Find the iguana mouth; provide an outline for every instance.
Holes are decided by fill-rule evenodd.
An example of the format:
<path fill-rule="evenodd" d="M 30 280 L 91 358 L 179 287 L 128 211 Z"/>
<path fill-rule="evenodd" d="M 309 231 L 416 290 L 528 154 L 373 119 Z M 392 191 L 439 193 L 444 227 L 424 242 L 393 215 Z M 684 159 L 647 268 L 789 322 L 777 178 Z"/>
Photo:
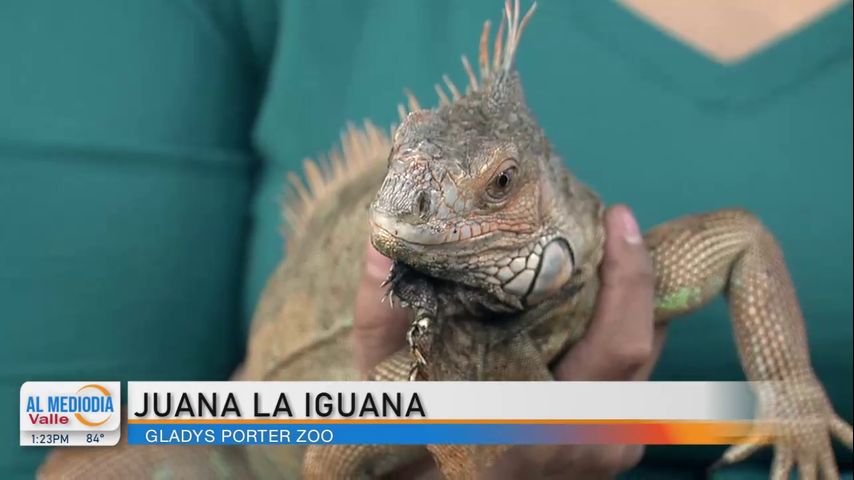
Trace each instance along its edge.
<path fill-rule="evenodd" d="M 371 211 L 370 220 L 371 227 L 375 231 L 380 230 L 386 233 L 390 237 L 401 240 L 411 244 L 420 245 L 436 245 L 447 243 L 445 236 L 441 231 L 432 231 L 422 225 L 415 225 L 401 221 L 388 215 L 375 211 Z"/>
<path fill-rule="evenodd" d="M 483 228 L 466 225 L 461 227 L 454 227 L 446 229 L 439 229 L 423 223 L 417 225 L 403 221 L 377 211 L 372 211 L 370 217 L 370 223 L 373 231 L 394 240 L 401 241 L 414 246 L 430 246 L 447 245 L 489 238 L 494 232 Z"/>

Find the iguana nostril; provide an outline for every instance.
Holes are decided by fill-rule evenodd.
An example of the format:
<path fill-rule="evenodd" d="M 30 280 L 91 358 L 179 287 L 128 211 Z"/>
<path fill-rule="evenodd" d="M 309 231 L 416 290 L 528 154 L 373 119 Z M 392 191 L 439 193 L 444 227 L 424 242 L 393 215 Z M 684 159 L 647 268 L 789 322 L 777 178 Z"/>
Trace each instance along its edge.
<path fill-rule="evenodd" d="M 415 200 L 415 204 L 414 213 L 422 219 L 426 219 L 430 212 L 431 204 L 430 195 L 425 191 L 420 191 L 416 196 Z"/>

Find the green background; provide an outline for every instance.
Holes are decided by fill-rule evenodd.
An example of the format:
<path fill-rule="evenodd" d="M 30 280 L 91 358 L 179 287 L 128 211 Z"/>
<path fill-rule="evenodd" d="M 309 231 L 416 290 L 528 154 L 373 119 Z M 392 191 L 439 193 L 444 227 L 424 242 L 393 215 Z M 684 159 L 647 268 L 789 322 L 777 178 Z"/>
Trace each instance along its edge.
<path fill-rule="evenodd" d="M 499 19 L 500 1 L 199 0 L 99 2 L 95 1 L 6 0 L 0 3 L 0 412 L 0 473 L 28 478 L 45 451 L 17 447 L 18 388 L 23 380 L 225 379 L 241 357 L 249 320 L 262 285 L 282 254 L 279 207 L 285 171 L 297 169 L 301 159 L 330 149 L 346 121 L 370 118 L 382 126 L 393 122 L 406 85 L 427 105 L 434 97 L 432 86 L 444 71 L 462 85 L 461 52 L 474 59 L 482 21 Z M 736 66 L 721 67 L 610 2 L 543 0 L 521 45 L 519 64 L 530 106 L 572 171 L 596 188 L 608 202 L 628 202 L 646 227 L 679 215 L 738 205 L 756 212 L 780 239 L 806 315 L 815 366 L 840 413 L 850 421 L 852 412 L 852 12 L 850 3 Z M 674 325 L 656 379 L 742 379 L 723 301 Z M 720 448 L 652 448 L 642 477 L 692 478 L 720 452 Z M 841 457 L 850 469 L 851 455 Z"/>

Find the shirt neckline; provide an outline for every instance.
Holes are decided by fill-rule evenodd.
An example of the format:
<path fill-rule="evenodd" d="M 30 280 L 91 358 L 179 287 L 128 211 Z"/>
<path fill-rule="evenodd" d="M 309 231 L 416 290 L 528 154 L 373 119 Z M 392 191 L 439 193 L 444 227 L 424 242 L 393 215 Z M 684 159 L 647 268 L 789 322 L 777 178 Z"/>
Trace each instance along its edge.
<path fill-rule="evenodd" d="M 798 84 L 821 70 L 841 60 L 850 59 L 852 48 L 852 3 L 848 2 L 833 9 L 797 30 L 780 38 L 736 63 L 723 64 L 661 30 L 654 24 L 612 0 L 575 0 L 570 18 L 579 28 L 634 64 L 642 76 L 680 94 L 688 96 L 708 107 L 727 107 L 766 100 Z"/>

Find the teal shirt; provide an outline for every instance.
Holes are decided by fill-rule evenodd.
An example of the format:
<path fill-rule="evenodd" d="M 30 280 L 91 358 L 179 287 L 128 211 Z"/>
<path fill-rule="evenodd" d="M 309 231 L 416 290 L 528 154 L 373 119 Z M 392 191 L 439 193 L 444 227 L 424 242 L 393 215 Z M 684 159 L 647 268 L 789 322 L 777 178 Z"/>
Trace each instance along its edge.
<path fill-rule="evenodd" d="M 393 123 L 403 87 L 409 87 L 426 106 L 434 101 L 433 84 L 446 72 L 459 84 L 466 83 L 458 55 L 474 58 L 483 19 L 499 20 L 500 0 L 394 2 L 390 1 L 183 2 L 63 3 L 19 0 L 0 4 L 0 307 L 0 408 L 17 412 L 17 389 L 24 379 L 224 379 L 242 354 L 248 323 L 262 286 L 282 254 L 279 205 L 286 171 L 299 169 L 300 160 L 329 150 L 347 120 L 370 118 L 379 125 Z M 611 202 L 629 203 L 645 227 L 682 215 L 738 205 L 757 213 L 781 241 L 807 319 L 814 364 L 840 414 L 851 420 L 852 334 L 852 12 L 850 2 L 732 67 L 715 63 L 614 3 L 596 0 L 543 0 L 522 41 L 518 61 L 529 104 L 571 170 Z M 673 324 L 656 379 L 742 379 L 724 301 Z M 720 448 L 651 448 L 648 465 L 667 464 L 675 476 L 702 468 Z M 43 451 L 0 447 L 0 470 L 28 476 Z M 0 446 L 17 444 L 15 416 L 0 417 Z"/>

